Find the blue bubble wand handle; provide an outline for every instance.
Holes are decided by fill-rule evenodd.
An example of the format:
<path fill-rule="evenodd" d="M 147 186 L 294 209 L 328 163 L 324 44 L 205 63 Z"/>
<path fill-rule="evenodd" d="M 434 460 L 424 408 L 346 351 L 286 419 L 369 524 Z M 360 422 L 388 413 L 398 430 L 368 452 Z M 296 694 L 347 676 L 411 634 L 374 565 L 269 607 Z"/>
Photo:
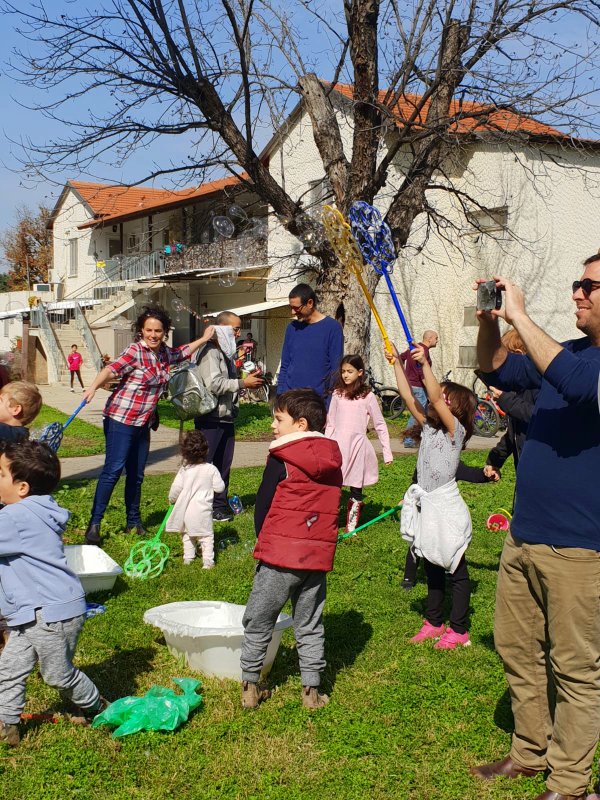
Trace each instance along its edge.
<path fill-rule="evenodd" d="M 387 285 L 399 318 L 410 349 L 413 350 L 415 346 L 413 340 L 413 338 L 402 310 L 396 293 L 392 283 L 390 272 L 386 271 L 383 274 L 385 278 Z"/>

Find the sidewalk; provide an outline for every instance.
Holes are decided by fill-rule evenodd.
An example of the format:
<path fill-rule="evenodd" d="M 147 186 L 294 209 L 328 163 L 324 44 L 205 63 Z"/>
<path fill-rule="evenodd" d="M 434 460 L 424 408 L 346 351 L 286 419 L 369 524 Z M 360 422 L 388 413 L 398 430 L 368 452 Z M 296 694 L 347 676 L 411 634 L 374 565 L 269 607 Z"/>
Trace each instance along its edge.
<path fill-rule="evenodd" d="M 157 432 L 152 432 L 150 452 L 145 472 L 150 475 L 154 474 L 175 473 L 180 465 L 178 450 L 178 430 L 159 425 Z M 104 463 L 104 455 L 99 455 L 61 459 L 62 473 L 63 479 L 86 479 L 98 477 Z M 264 466 L 268 453 L 269 441 L 236 441 L 233 468 L 256 466 Z M 51 406 L 67 414 L 72 413 L 80 401 L 80 393 L 71 393 L 67 386 L 56 385 L 40 387 L 45 405 Z M 91 404 L 86 405 L 79 413 L 78 418 L 98 427 L 102 427 L 102 410 L 106 401 L 107 393 L 103 390 L 98 390 Z M 467 450 L 489 450 L 497 443 L 497 437 L 489 438 L 474 436 L 468 443 Z M 414 448 L 405 448 L 400 439 L 391 439 L 391 445 L 394 455 L 408 455 L 417 453 Z M 381 453 L 380 442 L 376 439 L 372 441 L 377 453 Z"/>

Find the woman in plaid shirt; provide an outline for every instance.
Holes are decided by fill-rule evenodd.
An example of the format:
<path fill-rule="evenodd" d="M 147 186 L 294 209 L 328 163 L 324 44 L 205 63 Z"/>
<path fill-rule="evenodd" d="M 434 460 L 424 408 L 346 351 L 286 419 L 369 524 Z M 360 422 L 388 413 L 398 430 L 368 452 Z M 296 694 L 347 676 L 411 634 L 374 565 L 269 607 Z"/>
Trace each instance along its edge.
<path fill-rule="evenodd" d="M 211 339 L 214 333 L 214 326 L 208 326 L 202 337 L 192 343 L 175 348 L 168 347 L 164 342 L 171 328 L 171 319 L 163 308 L 147 306 L 134 323 L 135 341 L 113 362 L 100 371 L 83 396 L 90 402 L 97 388 L 117 378 L 118 384 L 107 400 L 103 413 L 106 444 L 106 456 L 104 466 L 97 485 L 91 517 L 85 536 L 86 543 L 100 545 L 100 524 L 114 488 L 124 469 L 126 474 L 125 490 L 126 532 L 134 531 L 141 535 L 145 534 L 140 515 L 140 495 L 150 443 L 150 430 L 156 417 L 156 407 L 168 383 L 170 366 L 190 358 L 196 350 Z"/>

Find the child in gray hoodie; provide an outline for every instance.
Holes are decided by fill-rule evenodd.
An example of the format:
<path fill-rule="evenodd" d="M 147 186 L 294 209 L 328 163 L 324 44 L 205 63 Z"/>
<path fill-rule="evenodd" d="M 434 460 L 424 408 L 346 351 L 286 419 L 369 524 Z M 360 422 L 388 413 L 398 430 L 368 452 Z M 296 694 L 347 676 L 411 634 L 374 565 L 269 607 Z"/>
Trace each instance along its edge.
<path fill-rule="evenodd" d="M 26 681 L 37 662 L 44 681 L 80 708 L 84 717 L 92 717 L 106 706 L 93 682 L 72 664 L 72 660 L 85 619 L 86 601 L 81 583 L 68 567 L 61 538 L 70 514 L 50 496 L 60 478 L 59 458 L 44 444 L 33 440 L 0 444 L 0 501 L 6 505 L 0 512 L 0 611 L 6 619 L 10 634 L 6 645 L 0 656 L 0 741 L 15 747 L 19 742 L 19 721 L 24 708 Z"/>

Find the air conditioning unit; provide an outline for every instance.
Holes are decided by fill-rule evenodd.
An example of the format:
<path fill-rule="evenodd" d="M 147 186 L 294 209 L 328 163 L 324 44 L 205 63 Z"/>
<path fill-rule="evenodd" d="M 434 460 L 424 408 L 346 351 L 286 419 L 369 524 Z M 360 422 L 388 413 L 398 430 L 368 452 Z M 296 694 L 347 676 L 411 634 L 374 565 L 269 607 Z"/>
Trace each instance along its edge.
<path fill-rule="evenodd" d="M 40 292 L 51 292 L 52 290 L 52 284 L 48 283 L 36 283 L 38 284 L 33 284 L 33 291 Z"/>

